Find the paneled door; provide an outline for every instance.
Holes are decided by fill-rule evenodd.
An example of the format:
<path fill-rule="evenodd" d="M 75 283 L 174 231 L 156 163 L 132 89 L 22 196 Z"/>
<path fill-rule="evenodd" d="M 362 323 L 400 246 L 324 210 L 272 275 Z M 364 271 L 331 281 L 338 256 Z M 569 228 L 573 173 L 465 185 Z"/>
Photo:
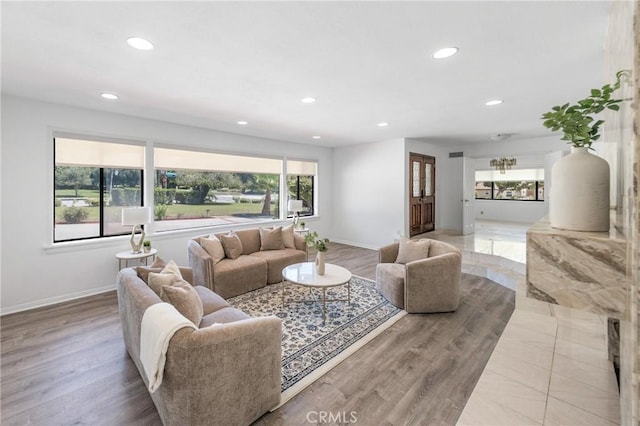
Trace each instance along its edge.
<path fill-rule="evenodd" d="M 435 216 L 435 157 L 412 153 L 410 153 L 409 178 L 409 188 L 410 236 L 412 236 L 434 230 Z"/>

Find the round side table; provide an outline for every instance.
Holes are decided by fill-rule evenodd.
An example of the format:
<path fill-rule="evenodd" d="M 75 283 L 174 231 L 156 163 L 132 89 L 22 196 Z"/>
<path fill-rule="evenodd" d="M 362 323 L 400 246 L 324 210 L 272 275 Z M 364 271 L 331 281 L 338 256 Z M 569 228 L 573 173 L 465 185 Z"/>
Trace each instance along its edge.
<path fill-rule="evenodd" d="M 131 260 L 138 260 L 145 265 L 148 265 L 148 259 L 156 260 L 155 259 L 157 253 L 157 249 L 153 248 L 148 252 L 143 251 L 139 253 L 134 253 L 130 250 L 117 253 L 116 256 L 119 262 L 119 269 L 123 269 L 123 267 L 128 267 L 128 262 Z"/>

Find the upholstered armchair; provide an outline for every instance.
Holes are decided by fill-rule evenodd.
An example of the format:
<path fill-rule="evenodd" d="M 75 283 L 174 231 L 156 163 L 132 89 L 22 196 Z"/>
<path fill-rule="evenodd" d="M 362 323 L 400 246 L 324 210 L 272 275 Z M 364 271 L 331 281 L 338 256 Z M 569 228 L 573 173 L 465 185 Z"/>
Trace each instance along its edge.
<path fill-rule="evenodd" d="M 405 240 L 383 247 L 379 249 L 379 263 L 376 268 L 376 289 L 395 306 L 404 309 L 409 313 L 430 313 L 455 311 L 458 307 L 460 294 L 461 260 L 461 253 L 456 247 L 440 241 L 424 239 L 419 241 Z"/>

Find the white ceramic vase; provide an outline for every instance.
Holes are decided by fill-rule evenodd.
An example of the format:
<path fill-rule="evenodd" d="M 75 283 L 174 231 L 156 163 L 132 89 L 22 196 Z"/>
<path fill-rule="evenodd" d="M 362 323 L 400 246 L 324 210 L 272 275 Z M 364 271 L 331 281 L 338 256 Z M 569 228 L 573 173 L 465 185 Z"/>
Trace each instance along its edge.
<path fill-rule="evenodd" d="M 610 170 L 607 161 L 598 156 L 589 153 L 587 147 L 572 148 L 572 153 L 557 161 L 552 168 L 552 174 L 550 194 L 550 211 L 549 215 L 551 226 L 555 228 L 578 231 L 604 232 L 609 230 L 610 222 L 610 200 L 609 196 L 610 186 Z"/>
<path fill-rule="evenodd" d="M 317 275 L 324 275 L 325 273 L 325 252 L 318 251 L 316 256 L 315 263 L 316 271 Z"/>

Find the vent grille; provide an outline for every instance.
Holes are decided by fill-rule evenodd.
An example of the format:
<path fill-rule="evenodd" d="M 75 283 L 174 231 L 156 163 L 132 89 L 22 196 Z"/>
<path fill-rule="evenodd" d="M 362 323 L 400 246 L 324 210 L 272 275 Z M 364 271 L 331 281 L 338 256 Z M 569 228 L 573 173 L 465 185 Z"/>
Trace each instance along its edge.
<path fill-rule="evenodd" d="M 451 152 L 453 153 L 449 153 L 449 158 L 452 158 L 463 157 L 463 152 Z"/>

